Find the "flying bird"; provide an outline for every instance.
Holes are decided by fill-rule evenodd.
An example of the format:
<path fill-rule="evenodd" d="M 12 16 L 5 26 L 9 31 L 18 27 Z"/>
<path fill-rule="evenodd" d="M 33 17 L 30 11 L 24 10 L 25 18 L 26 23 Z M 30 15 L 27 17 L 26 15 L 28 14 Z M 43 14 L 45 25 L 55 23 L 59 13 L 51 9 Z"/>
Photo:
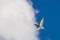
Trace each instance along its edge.
<path fill-rule="evenodd" d="M 36 27 L 37 25 L 37 29 L 36 30 L 38 31 L 45 28 L 43 26 L 44 22 L 44 18 L 42 18 L 40 24 L 39 25 L 35 24 Z"/>

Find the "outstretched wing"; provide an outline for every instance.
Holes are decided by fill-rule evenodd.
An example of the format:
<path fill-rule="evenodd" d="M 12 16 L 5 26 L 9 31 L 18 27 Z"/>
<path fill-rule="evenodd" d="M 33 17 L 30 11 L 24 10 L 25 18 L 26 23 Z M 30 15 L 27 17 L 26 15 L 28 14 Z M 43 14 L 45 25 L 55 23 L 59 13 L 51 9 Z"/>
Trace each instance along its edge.
<path fill-rule="evenodd" d="M 43 26 L 44 22 L 44 18 L 42 18 L 39 26 Z"/>

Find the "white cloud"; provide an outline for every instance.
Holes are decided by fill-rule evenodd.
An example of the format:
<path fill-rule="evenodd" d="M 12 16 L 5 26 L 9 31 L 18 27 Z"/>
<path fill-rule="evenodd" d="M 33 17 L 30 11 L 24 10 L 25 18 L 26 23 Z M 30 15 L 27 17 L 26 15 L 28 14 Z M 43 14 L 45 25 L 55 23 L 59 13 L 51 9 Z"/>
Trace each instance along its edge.
<path fill-rule="evenodd" d="M 0 0 L 0 36 L 2 36 L 7 40 L 13 40 L 11 39 L 20 40 L 38 40 L 37 35 L 36 27 L 33 25 L 36 23 L 35 20 L 34 14 L 35 16 L 34 10 L 31 4 L 30 4 L 25 0 Z"/>

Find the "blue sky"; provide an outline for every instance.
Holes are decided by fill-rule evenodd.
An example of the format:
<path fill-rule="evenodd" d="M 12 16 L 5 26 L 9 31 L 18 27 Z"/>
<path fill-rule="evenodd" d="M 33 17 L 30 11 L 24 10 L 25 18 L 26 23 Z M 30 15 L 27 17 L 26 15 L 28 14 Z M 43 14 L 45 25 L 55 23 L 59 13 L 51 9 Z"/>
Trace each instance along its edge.
<path fill-rule="evenodd" d="M 40 32 L 39 38 L 40 36 L 41 38 L 41 40 L 50 40 L 48 39 L 53 40 L 60 40 L 60 0 L 32 0 L 33 4 L 34 3 L 33 7 L 36 9 L 40 11 L 37 15 L 36 13 L 36 22 L 37 20 L 38 24 L 43 16 L 45 18 L 45 22 L 44 25 L 45 29 L 38 32 Z"/>

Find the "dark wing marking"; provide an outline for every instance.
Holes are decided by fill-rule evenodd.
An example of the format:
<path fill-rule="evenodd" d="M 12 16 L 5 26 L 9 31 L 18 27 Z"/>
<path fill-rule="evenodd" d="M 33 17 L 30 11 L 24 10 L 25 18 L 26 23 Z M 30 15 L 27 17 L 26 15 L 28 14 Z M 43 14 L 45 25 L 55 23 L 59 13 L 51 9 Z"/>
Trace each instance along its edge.
<path fill-rule="evenodd" d="M 36 24 L 34 25 L 38 28 L 40 26 Z"/>

